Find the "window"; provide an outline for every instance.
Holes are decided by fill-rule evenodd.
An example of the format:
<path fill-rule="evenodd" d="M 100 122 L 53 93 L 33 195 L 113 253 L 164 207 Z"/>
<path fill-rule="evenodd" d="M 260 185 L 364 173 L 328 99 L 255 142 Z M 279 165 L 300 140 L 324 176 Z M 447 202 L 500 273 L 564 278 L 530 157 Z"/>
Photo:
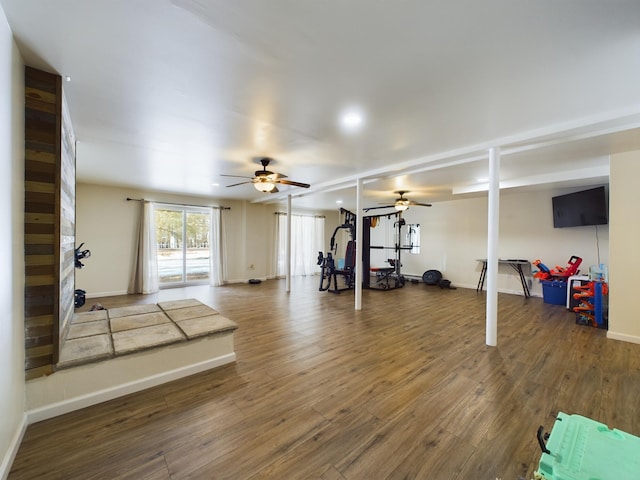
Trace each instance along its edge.
<path fill-rule="evenodd" d="M 210 276 L 210 258 L 209 237 L 211 217 L 210 210 L 193 207 L 168 206 L 155 209 L 155 224 L 157 248 L 157 258 L 159 282 L 160 286 L 176 286 L 190 284 L 207 283 Z"/>
<path fill-rule="evenodd" d="M 410 254 L 420 254 L 420 224 L 408 224 L 405 236 L 405 242 L 404 247 L 411 247 Z"/>

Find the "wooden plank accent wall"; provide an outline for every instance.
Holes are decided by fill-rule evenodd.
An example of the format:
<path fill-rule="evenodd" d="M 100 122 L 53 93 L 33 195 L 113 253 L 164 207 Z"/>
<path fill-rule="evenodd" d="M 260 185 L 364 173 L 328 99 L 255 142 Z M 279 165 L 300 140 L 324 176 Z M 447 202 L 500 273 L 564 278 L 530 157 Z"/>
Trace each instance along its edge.
<path fill-rule="evenodd" d="M 29 379 L 52 373 L 58 359 L 59 341 L 61 330 L 61 312 L 66 320 L 73 314 L 73 253 L 75 238 L 75 162 L 73 134 L 66 134 L 63 140 L 63 132 L 71 127 L 63 126 L 63 101 L 61 76 L 26 67 L 25 72 L 25 340 L 25 377 Z M 62 172 L 70 168 L 73 164 L 72 173 Z"/>

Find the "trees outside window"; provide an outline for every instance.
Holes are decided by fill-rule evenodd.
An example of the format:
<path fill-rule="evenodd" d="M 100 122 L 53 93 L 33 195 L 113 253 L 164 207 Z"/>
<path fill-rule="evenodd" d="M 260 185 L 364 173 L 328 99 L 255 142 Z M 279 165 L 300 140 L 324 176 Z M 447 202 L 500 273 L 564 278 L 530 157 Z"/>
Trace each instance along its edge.
<path fill-rule="evenodd" d="M 210 253 L 209 242 L 211 215 L 209 210 L 190 207 L 170 206 L 172 207 L 155 208 L 155 221 L 159 283 L 163 286 L 173 286 L 208 282 L 210 274 Z"/>

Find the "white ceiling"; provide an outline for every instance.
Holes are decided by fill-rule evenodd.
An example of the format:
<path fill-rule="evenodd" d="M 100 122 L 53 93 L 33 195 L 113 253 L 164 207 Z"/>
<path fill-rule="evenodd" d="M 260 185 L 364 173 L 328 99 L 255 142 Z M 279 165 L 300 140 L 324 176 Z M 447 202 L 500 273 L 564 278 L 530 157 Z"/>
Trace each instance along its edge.
<path fill-rule="evenodd" d="M 610 153 L 640 149 L 640 3 L 636 0 L 501 0 L 397 0 L 393 1 L 347 0 L 298 1 L 272 0 L 59 0 L 0 0 L 26 64 L 72 78 L 64 87 L 77 139 L 77 180 L 83 182 L 107 184 L 217 198 L 280 201 L 288 194 L 306 194 L 293 200 L 296 206 L 335 208 L 340 197 L 348 209 L 355 206 L 354 180 L 365 179 L 365 206 L 395 198 L 393 190 L 410 190 L 409 198 L 423 202 L 435 202 L 477 192 L 478 179 L 487 176 L 487 149 L 493 145 L 502 148 L 501 179 L 509 188 L 592 185 L 607 182 Z M 288 175 L 289 179 L 312 184 L 311 190 L 283 187 L 278 194 L 261 194 L 250 185 L 224 188 L 235 181 L 219 174 L 250 175 L 261 167 L 254 160 L 261 155 L 276 158 L 270 169 Z M 350 108 L 365 114 L 365 124 L 359 132 L 342 132 L 339 122 L 340 115 Z"/>

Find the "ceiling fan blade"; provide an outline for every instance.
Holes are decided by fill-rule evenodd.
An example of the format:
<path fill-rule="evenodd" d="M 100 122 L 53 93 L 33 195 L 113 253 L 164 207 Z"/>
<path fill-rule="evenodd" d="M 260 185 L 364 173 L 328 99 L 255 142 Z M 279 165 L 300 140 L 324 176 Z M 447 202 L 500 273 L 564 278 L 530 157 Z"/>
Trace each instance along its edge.
<path fill-rule="evenodd" d="M 245 176 L 231 175 L 224 174 L 220 174 L 220 176 L 226 177 L 241 178 L 246 178 L 250 179 L 254 177 Z"/>
<path fill-rule="evenodd" d="M 365 212 L 370 210 L 377 209 L 389 208 L 393 208 L 396 206 L 394 205 L 384 205 L 386 206 L 370 207 L 362 209 L 365 211 Z"/>
<path fill-rule="evenodd" d="M 250 181 L 245 181 L 247 182 L 242 182 L 226 186 L 227 188 L 232 187 L 233 187 L 245 184 L 254 183 Z"/>
<path fill-rule="evenodd" d="M 288 176 L 267 170 L 267 167 L 271 161 L 271 159 L 267 157 L 263 157 L 258 159 L 264 169 L 255 171 L 253 177 L 245 176 L 220 174 L 220 176 L 246 179 L 249 181 L 246 181 L 226 186 L 229 187 L 233 187 L 239 185 L 250 183 L 257 184 L 270 184 L 274 186 L 278 183 L 288 185 L 304 188 L 309 188 L 310 184 L 288 180 L 285 180 Z M 276 187 L 269 191 L 274 194 L 279 191 Z"/>
<path fill-rule="evenodd" d="M 272 173 L 268 175 L 268 178 L 275 181 L 276 180 L 284 178 L 288 178 L 287 176 L 279 173 Z"/>
<path fill-rule="evenodd" d="M 275 179 L 273 182 L 282 184 L 295 186 L 303 188 L 309 188 L 310 184 L 281 179 Z"/>
<path fill-rule="evenodd" d="M 433 205 L 429 204 L 422 203 L 411 201 L 410 200 L 409 205 L 415 206 L 419 206 L 430 207 Z"/>

